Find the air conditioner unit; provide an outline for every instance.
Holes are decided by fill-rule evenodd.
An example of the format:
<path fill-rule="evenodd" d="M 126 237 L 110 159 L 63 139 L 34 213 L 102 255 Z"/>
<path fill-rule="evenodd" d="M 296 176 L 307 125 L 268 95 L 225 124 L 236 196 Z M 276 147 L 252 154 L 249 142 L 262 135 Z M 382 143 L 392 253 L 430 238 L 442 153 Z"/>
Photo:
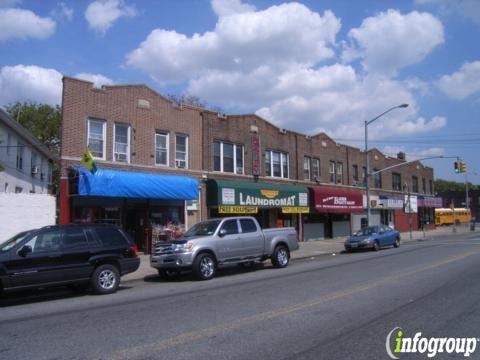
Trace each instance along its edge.
<path fill-rule="evenodd" d="M 39 170 L 39 167 L 37 166 L 32 166 L 31 170 L 31 174 L 34 175 L 38 174 Z"/>
<path fill-rule="evenodd" d="M 286 134 L 287 132 L 287 130 L 283 128 L 282 128 L 278 131 L 282 134 Z"/>
<path fill-rule="evenodd" d="M 176 167 L 179 168 L 185 168 L 186 166 L 186 162 L 184 161 L 176 160 L 175 163 L 176 163 Z"/>
<path fill-rule="evenodd" d="M 226 119 L 227 117 L 227 115 L 225 113 L 219 112 L 218 111 L 217 116 L 218 118 L 222 119 Z"/>
<path fill-rule="evenodd" d="M 307 140 L 311 140 L 311 136 L 310 135 L 306 135 L 305 137 Z"/>

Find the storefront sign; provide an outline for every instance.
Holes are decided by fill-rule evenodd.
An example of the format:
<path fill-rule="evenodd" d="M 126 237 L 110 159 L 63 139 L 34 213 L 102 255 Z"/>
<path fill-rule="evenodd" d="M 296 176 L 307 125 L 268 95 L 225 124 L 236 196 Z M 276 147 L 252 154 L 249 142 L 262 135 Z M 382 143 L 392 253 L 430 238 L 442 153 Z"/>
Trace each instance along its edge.
<path fill-rule="evenodd" d="M 330 189 L 315 187 L 316 188 L 311 188 L 313 192 L 315 204 L 315 208 L 317 212 L 345 213 L 358 212 L 363 210 L 363 198 L 362 193 L 355 191 L 348 191 L 337 189 Z"/>
<path fill-rule="evenodd" d="M 404 205 L 404 201 L 401 197 L 385 196 L 380 195 L 379 198 L 379 207 L 381 207 L 385 209 L 403 209 Z"/>
<path fill-rule="evenodd" d="M 443 205 L 442 198 L 438 197 L 422 196 L 418 196 L 418 207 L 433 208 L 441 208 Z"/>
<path fill-rule="evenodd" d="M 260 145 L 259 138 L 258 134 L 254 133 L 256 134 L 252 134 L 252 174 L 255 175 L 259 175 L 260 173 Z"/>
<path fill-rule="evenodd" d="M 239 206 L 219 206 L 219 213 L 224 214 L 254 214 L 258 213 L 258 209 L 257 207 Z"/>
<path fill-rule="evenodd" d="M 282 213 L 286 214 L 297 213 L 309 213 L 309 207 L 283 207 L 282 209 Z"/>
<path fill-rule="evenodd" d="M 404 198 L 405 204 L 405 213 L 417 213 L 418 211 L 417 196 L 407 195 L 405 195 L 405 200 Z"/>
<path fill-rule="evenodd" d="M 228 206 L 271 208 L 309 207 L 308 189 L 305 187 L 297 186 L 279 185 L 263 183 L 235 181 L 221 180 L 209 180 L 207 202 L 209 206 L 217 206 L 221 207 Z"/>

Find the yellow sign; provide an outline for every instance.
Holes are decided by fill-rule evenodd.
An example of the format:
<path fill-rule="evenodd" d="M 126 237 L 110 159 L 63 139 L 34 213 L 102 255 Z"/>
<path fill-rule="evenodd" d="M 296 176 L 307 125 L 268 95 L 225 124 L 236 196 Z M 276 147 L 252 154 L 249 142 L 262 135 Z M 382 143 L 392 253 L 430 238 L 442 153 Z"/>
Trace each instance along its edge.
<path fill-rule="evenodd" d="M 255 214 L 258 212 L 258 208 L 256 207 L 242 206 L 219 206 L 219 213 L 224 214 Z"/>
<path fill-rule="evenodd" d="M 277 197 L 279 193 L 279 191 L 275 190 L 260 190 L 261 194 L 267 198 L 271 199 Z"/>
<path fill-rule="evenodd" d="M 309 207 L 282 207 L 282 213 L 309 213 Z"/>

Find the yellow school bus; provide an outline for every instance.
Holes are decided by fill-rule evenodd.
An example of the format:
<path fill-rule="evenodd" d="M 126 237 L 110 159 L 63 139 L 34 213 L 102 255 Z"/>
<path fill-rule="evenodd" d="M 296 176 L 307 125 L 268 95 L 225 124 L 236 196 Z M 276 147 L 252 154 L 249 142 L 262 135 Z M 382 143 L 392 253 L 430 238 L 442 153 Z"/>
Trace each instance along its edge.
<path fill-rule="evenodd" d="M 449 208 L 436 208 L 435 211 L 435 224 L 438 226 L 447 225 L 458 224 L 463 224 L 471 222 L 471 214 L 470 209 L 462 208 L 457 208 L 453 209 Z"/>

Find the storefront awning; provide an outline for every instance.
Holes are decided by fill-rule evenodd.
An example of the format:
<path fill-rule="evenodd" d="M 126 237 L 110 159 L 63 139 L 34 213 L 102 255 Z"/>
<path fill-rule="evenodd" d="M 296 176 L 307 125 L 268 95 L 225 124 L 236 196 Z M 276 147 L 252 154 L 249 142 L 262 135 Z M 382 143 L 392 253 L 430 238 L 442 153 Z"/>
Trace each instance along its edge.
<path fill-rule="evenodd" d="M 443 205 L 442 198 L 438 197 L 426 196 L 418 196 L 418 207 L 431 208 L 441 208 Z"/>
<path fill-rule="evenodd" d="M 281 208 L 284 213 L 307 213 L 309 209 L 308 189 L 306 187 L 272 184 L 256 182 L 221 180 L 209 180 L 207 184 L 208 193 L 207 202 L 208 206 L 219 206 L 219 213 L 256 213 L 259 208 Z"/>
<path fill-rule="evenodd" d="M 93 174 L 81 167 L 77 167 L 78 177 L 78 195 L 83 196 L 94 196 L 115 197 L 172 200 L 194 200 L 198 199 L 198 181 L 194 178 L 183 176 L 161 175 L 150 173 L 123 171 L 115 170 L 99 169 Z"/>
<path fill-rule="evenodd" d="M 350 191 L 341 189 L 337 189 L 317 187 L 311 187 L 313 201 L 315 210 L 320 213 L 350 213 L 363 211 L 363 196 L 361 192 L 355 191 Z"/>

